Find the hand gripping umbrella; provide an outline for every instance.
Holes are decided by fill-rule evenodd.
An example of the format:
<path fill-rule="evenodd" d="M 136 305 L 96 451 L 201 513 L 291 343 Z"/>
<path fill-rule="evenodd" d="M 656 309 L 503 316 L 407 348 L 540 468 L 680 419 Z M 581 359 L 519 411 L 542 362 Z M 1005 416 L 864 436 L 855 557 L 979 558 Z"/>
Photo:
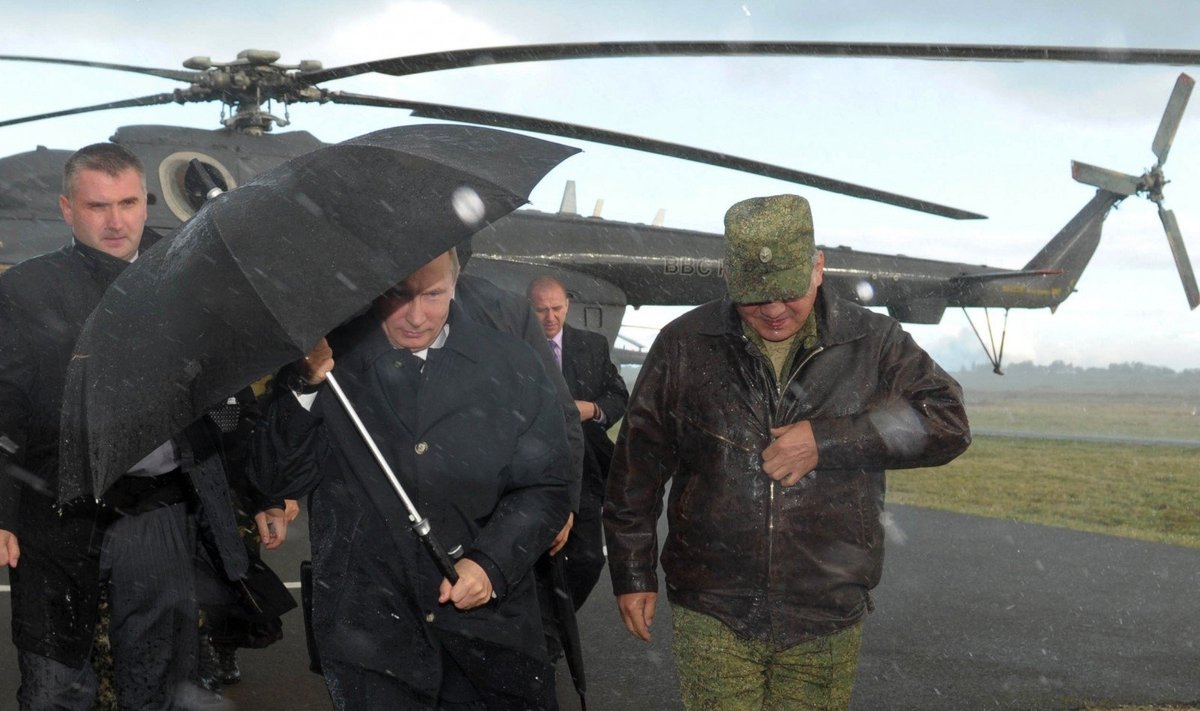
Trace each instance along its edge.
<path fill-rule="evenodd" d="M 111 286 L 81 332 L 67 374 L 61 428 L 59 502 L 87 495 L 98 497 L 133 464 L 203 414 L 206 409 L 282 365 L 305 356 L 322 336 L 360 311 L 375 298 L 434 257 L 518 207 L 545 173 L 578 149 L 501 131 L 466 126 L 424 125 L 383 130 L 315 151 L 287 162 L 228 193 L 214 197 L 172 236 L 139 256 Z"/>

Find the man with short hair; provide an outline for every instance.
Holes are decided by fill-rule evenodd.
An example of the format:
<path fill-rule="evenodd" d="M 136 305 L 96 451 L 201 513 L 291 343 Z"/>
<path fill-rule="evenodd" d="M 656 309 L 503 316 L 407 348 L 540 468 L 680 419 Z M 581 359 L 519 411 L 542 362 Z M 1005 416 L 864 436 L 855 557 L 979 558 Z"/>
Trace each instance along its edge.
<path fill-rule="evenodd" d="M 237 533 L 221 454 L 213 431 L 196 424 L 146 456 L 107 490 L 60 505 L 56 500 L 59 477 L 59 428 L 66 372 L 79 331 L 112 282 L 158 236 L 146 229 L 147 197 L 142 165 L 135 154 L 114 143 L 97 143 L 78 150 L 66 162 L 60 208 L 75 238 L 61 249 L 18 264 L 0 276 L 0 434 L 16 445 L 12 466 L 0 467 L 0 566 L 11 567 L 13 630 L 22 680 L 17 695 L 21 709 L 91 709 L 98 681 L 89 661 L 103 587 L 111 614 L 110 630 L 118 696 L 122 708 L 160 709 L 179 702 L 196 670 L 198 612 L 192 572 L 199 516 L 221 560 L 216 562 L 224 576 L 234 581 L 245 573 L 247 561 Z"/>
<path fill-rule="evenodd" d="M 340 328 L 275 381 L 291 390 L 276 397 L 258 434 L 257 483 L 267 493 L 289 498 L 309 495 L 314 587 L 312 625 L 329 693 L 337 709 L 541 709 L 554 707 L 554 672 L 547 659 L 531 567 L 568 519 L 573 475 L 562 413 L 552 384 L 533 350 L 521 340 L 471 321 L 453 299 L 459 268 L 453 249 L 432 260 L 375 301 L 372 311 Z M 345 410 L 325 382 L 336 358 L 338 382 L 411 499 L 446 548 L 463 547 L 454 585 L 444 578 L 417 537 L 405 508 Z"/>
<path fill-rule="evenodd" d="M 668 532 L 662 555 L 674 627 L 674 649 L 686 708 L 847 708 L 859 653 L 862 619 L 872 606 L 869 592 L 880 580 L 883 556 L 884 469 L 943 465 L 965 450 L 971 440 L 960 387 L 890 318 L 841 299 L 822 289 L 824 254 L 816 249 L 809 204 L 797 195 L 747 199 L 732 206 L 725 215 L 727 297 L 698 307 L 663 328 L 645 361 L 618 440 L 607 491 L 604 518 L 613 586 L 625 626 L 633 635 L 649 641 L 658 593 L 656 522 L 669 481 Z"/>
<path fill-rule="evenodd" d="M 566 323 L 570 302 L 565 286 L 553 276 L 542 276 L 533 280 L 528 287 L 528 299 L 550 345 L 579 412 L 585 440 L 585 454 L 579 512 L 571 536 L 563 550 L 565 579 L 576 611 L 581 608 L 598 580 L 605 563 L 601 510 L 613 445 L 608 436 L 608 428 L 623 417 L 628 400 L 626 385 L 610 356 L 610 347 L 603 335 L 573 327 Z"/>

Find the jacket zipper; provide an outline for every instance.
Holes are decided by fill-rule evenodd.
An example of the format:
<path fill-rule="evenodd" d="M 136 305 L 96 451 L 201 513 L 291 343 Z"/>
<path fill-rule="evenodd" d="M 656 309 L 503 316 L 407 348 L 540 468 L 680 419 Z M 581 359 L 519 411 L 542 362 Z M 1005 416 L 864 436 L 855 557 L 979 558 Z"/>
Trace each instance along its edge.
<path fill-rule="evenodd" d="M 793 381 L 797 375 L 811 359 L 824 350 L 824 346 L 817 346 L 795 367 L 784 384 L 780 384 L 777 378 L 777 404 L 773 419 L 770 425 L 774 427 L 782 415 L 783 401 L 783 394 Z M 769 488 L 768 535 L 767 570 L 768 591 L 773 559 L 774 527 L 776 514 L 775 499 L 776 493 L 779 483 L 771 478 Z"/>

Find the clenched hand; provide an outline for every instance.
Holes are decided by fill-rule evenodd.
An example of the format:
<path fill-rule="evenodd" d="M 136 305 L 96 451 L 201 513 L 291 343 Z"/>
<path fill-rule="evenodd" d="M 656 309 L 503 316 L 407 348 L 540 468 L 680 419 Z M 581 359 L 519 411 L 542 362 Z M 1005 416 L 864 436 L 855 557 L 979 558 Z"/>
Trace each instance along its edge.
<path fill-rule="evenodd" d="M 811 425 L 807 420 L 771 429 L 770 433 L 776 439 L 763 451 L 763 468 L 768 477 L 779 482 L 786 487 L 793 486 L 817 467 L 819 457 Z"/>

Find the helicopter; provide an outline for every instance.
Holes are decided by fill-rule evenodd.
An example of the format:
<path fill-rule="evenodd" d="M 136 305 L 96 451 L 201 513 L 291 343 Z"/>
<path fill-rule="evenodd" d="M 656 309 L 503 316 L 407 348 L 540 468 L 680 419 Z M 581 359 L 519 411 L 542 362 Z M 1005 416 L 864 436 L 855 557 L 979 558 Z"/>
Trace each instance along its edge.
<path fill-rule="evenodd" d="M 0 55 L 0 61 L 41 62 L 138 73 L 186 83 L 186 87 L 170 92 L 0 121 L 0 127 L 75 114 L 137 106 L 216 101 L 230 109 L 222 128 L 213 131 L 169 126 L 124 126 L 111 139 L 135 151 L 146 165 L 150 227 L 165 232 L 191 217 L 203 202 L 208 184 L 227 191 L 277 164 L 326 144 L 305 131 L 273 132 L 287 123 L 265 106 L 310 102 L 406 109 L 415 117 L 462 122 L 562 136 L 699 162 L 955 219 L 979 219 L 978 213 L 745 158 L 602 129 L 511 114 L 325 89 L 322 83 L 370 72 L 400 76 L 488 64 L 603 57 L 745 55 L 888 57 L 966 60 L 1053 61 L 1135 64 L 1199 64 L 1200 51 L 1154 49 L 853 43 L 707 42 L 608 42 L 482 48 L 406 56 L 327 69 L 315 60 L 281 65 L 277 51 L 245 50 L 229 63 L 193 56 L 179 70 L 43 57 Z M 948 307 L 1055 309 L 1070 294 L 1098 244 L 1105 215 L 1126 197 L 1139 193 L 1157 204 L 1191 309 L 1200 302 L 1179 227 L 1162 202 L 1163 166 L 1194 82 L 1185 73 L 1178 80 L 1151 147 L 1159 161 L 1140 177 L 1078 163 L 1072 167 L 1075 179 L 1098 188 L 1094 197 L 1020 270 L 857 251 L 848 247 L 826 247 L 826 288 L 857 303 L 885 308 L 902 322 L 937 324 Z M 573 185 L 568 185 L 557 213 L 520 210 L 476 234 L 468 270 L 519 293 L 532 277 L 550 272 L 563 280 L 573 300 L 572 324 L 602 332 L 614 344 L 626 306 L 696 304 L 723 295 L 721 235 L 582 216 L 576 211 Z M 70 151 L 41 148 L 0 159 L 0 268 L 60 246 L 64 231 L 55 203 L 62 166 Z M 996 371 L 1000 373 L 1004 344 L 989 343 L 975 330 Z"/>

